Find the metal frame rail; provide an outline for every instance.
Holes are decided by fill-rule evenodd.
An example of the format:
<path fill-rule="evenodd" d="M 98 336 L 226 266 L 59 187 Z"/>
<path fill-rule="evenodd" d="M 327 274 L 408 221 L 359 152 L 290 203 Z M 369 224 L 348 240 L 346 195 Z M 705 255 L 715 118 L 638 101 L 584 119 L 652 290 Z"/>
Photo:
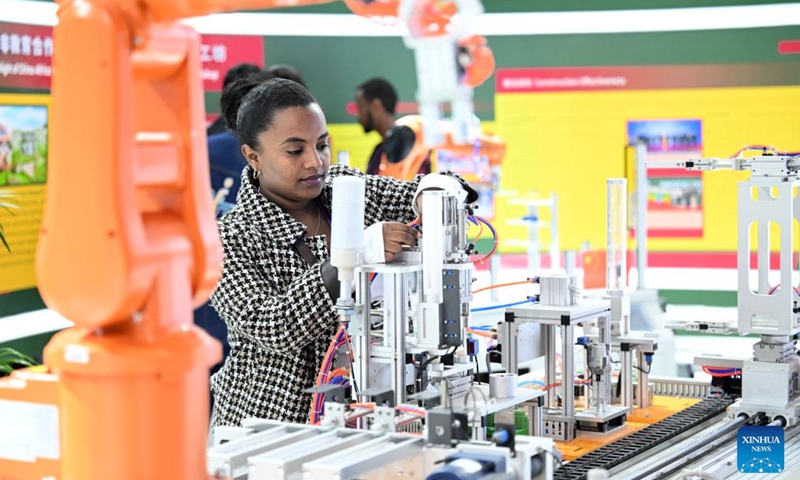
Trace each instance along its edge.
<path fill-rule="evenodd" d="M 669 417 L 612 443 L 599 448 L 566 464 L 554 473 L 554 480 L 581 480 L 585 478 L 588 471 L 593 468 L 600 468 L 608 470 L 652 448 L 662 444 L 666 441 L 703 423 L 724 412 L 728 406 L 733 403 L 734 399 L 727 397 L 720 397 L 707 399 Z"/>

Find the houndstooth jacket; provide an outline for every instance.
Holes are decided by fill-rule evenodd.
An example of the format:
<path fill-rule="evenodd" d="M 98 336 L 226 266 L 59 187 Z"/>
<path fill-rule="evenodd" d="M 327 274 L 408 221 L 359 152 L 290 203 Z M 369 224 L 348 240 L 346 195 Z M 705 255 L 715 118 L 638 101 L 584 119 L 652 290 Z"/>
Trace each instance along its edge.
<path fill-rule="evenodd" d="M 299 423 L 307 423 L 312 395 L 303 391 L 313 385 L 325 353 L 337 327 L 337 317 L 333 299 L 339 294 L 325 288 L 325 281 L 331 282 L 331 271 L 324 235 L 305 239 L 307 228 L 261 194 L 252 177 L 252 170 L 248 165 L 242 173 L 241 187 L 235 207 L 218 222 L 224 253 L 222 276 L 211 296 L 211 303 L 227 324 L 231 351 L 222 369 L 211 378 L 217 420 L 215 425 L 239 425 L 243 418 L 254 417 Z M 366 178 L 365 228 L 380 221 L 413 221 L 412 199 L 421 177 L 405 182 L 382 176 L 367 176 L 355 169 L 337 165 L 330 168 L 321 195 L 322 205 L 330 212 L 332 197 L 332 179 L 341 175 L 354 175 Z M 318 261 L 311 267 L 293 246 L 302 237 Z"/>

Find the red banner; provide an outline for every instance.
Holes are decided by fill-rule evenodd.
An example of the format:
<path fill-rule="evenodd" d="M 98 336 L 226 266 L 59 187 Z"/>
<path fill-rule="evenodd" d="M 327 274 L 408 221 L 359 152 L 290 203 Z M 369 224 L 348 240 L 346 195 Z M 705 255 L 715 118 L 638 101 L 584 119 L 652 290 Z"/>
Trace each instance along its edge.
<path fill-rule="evenodd" d="M 205 91 L 222 91 L 224 77 L 229 69 L 241 63 L 251 63 L 263 68 L 264 64 L 264 54 L 263 39 L 258 36 L 214 35 L 203 35 L 201 49 L 202 75 Z"/>
<path fill-rule="evenodd" d="M 785 41 L 780 41 L 778 44 L 778 52 L 781 54 L 800 54 L 800 40 L 787 40 Z"/>
<path fill-rule="evenodd" d="M 52 27 L 0 22 L 0 87 L 49 90 L 52 73 L 53 36 Z M 216 35 L 203 35 L 201 49 L 202 75 L 205 91 L 221 91 L 224 77 L 228 69 L 240 63 L 252 63 L 264 67 L 264 59 L 263 38 L 255 36 Z"/>
<path fill-rule="evenodd" d="M 495 88 L 497 93 L 538 93 L 584 91 L 604 91 L 662 89 L 717 88 L 751 86 L 797 85 L 800 71 L 800 64 L 789 62 L 780 63 L 752 64 L 670 65 L 576 67 L 522 68 L 497 69 L 495 77 L 496 81 Z M 783 47 L 785 51 L 791 48 L 790 44 Z"/>
<path fill-rule="evenodd" d="M 39 89 L 49 89 L 52 72 L 52 66 L 51 62 L 53 50 L 52 27 L 35 26 L 22 24 L 4 23 L 0 22 L 0 87 Z"/>

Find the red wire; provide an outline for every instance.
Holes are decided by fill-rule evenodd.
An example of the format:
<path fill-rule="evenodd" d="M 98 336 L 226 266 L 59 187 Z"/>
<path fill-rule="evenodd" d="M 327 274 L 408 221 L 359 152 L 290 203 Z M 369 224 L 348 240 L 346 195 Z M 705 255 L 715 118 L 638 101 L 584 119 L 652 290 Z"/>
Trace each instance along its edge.
<path fill-rule="evenodd" d="M 706 367 L 702 367 L 702 370 L 713 377 L 726 377 L 739 376 L 741 375 L 741 371 L 734 372 L 728 373 L 717 373 L 713 372 L 710 368 Z"/>

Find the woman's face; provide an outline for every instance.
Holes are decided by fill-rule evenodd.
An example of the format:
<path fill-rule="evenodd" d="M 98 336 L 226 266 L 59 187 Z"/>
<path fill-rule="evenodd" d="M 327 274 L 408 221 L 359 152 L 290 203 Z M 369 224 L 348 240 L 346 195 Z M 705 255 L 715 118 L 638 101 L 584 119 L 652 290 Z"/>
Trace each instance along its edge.
<path fill-rule="evenodd" d="M 251 167 L 262 172 L 258 178 L 261 191 L 271 200 L 285 209 L 300 208 L 320 195 L 330 164 L 330 149 L 328 143 L 329 136 L 324 115 L 317 103 L 303 107 L 291 107 L 278 111 L 269 129 L 259 134 L 259 149 L 255 150 L 248 145 L 243 145 L 243 153 Z"/>

